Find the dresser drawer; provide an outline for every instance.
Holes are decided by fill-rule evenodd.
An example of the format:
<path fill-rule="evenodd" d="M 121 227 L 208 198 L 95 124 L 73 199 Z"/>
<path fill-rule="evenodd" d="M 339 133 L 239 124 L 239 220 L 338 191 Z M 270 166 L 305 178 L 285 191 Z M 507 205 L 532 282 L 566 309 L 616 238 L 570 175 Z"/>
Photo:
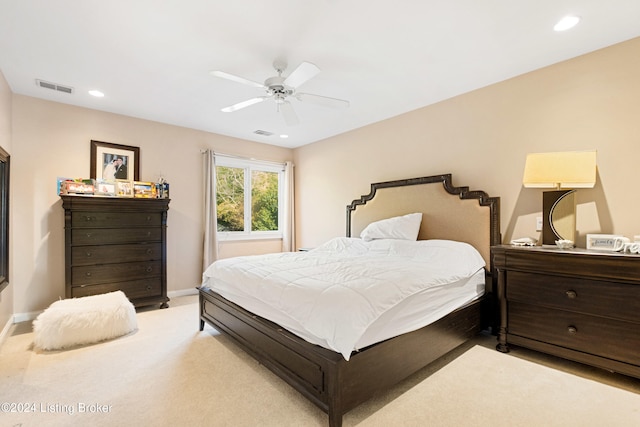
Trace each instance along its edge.
<path fill-rule="evenodd" d="M 71 286 L 112 283 L 136 279 L 141 279 L 161 276 L 162 272 L 162 263 L 159 261 L 135 262 L 112 264 L 94 265 L 88 266 L 72 267 L 71 272 Z"/>
<path fill-rule="evenodd" d="M 508 334 L 520 336 L 620 361 L 636 365 L 640 362 L 640 324 L 571 312 L 515 302 L 509 302 L 509 319 Z"/>
<path fill-rule="evenodd" d="M 122 290 L 135 306 L 158 304 L 165 309 L 169 300 L 167 294 L 166 233 L 169 199 L 152 199 L 113 197 L 100 197 L 61 195 L 64 212 L 65 242 L 65 297 L 69 298 L 100 294 Z"/>
<path fill-rule="evenodd" d="M 161 241 L 162 237 L 162 229 L 158 227 L 154 228 L 143 227 L 143 228 L 100 229 L 85 228 L 81 229 L 75 229 L 71 230 L 71 245 L 77 245 L 106 244 L 137 242 L 148 242 Z"/>
<path fill-rule="evenodd" d="M 78 211 L 71 213 L 71 226 L 74 228 L 89 228 L 112 227 L 145 226 L 160 226 L 162 223 L 162 214 L 154 212 L 137 213 L 135 212 L 102 212 Z"/>
<path fill-rule="evenodd" d="M 112 245 L 88 246 L 77 246 L 71 248 L 71 260 L 72 266 L 121 263 L 126 262 L 141 261 L 158 260 L 162 258 L 162 247 L 161 243 L 154 243 L 142 244 Z"/>
<path fill-rule="evenodd" d="M 588 314 L 596 315 L 631 321 L 640 322 L 640 285 L 625 284 L 543 274 L 526 273 L 515 271 L 508 271 L 508 285 L 506 293 L 507 300 L 551 307 Z"/>
<path fill-rule="evenodd" d="M 74 286 L 71 289 L 71 297 L 75 298 L 106 293 L 119 290 L 123 291 L 130 300 L 149 297 L 153 297 L 162 295 L 162 284 L 160 278 L 152 278 L 113 283 L 92 285 Z"/>

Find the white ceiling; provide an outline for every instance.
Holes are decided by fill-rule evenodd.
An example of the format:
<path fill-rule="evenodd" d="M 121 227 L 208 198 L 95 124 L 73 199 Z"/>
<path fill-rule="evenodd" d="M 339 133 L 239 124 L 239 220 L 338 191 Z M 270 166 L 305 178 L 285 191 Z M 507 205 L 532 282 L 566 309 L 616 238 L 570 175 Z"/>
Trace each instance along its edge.
<path fill-rule="evenodd" d="M 524 73 L 601 48 L 640 36 L 640 0 L 447 0 L 228 0 L 0 0 L 0 68 L 14 93 L 287 147 L 301 146 L 446 99 Z M 292 100 L 301 124 L 287 127 L 271 100 L 231 113 L 221 113 L 220 108 L 264 94 L 262 90 L 214 77 L 209 72 L 217 69 L 259 82 L 276 74 L 271 63 L 278 57 L 286 58 L 291 72 L 302 60 L 316 64 L 323 71 L 301 87 L 299 91 L 350 100 L 348 110 L 333 110 Z M 582 19 L 576 28 L 559 34 L 551 28 L 565 14 L 579 15 Z M 73 87 L 74 94 L 61 93 L 36 86 L 36 79 Z M 98 99 L 87 94 L 89 89 L 100 89 L 106 96 Z M 255 135 L 256 130 L 273 132 L 274 136 Z M 289 134 L 289 139 L 280 139 L 279 134 Z"/>

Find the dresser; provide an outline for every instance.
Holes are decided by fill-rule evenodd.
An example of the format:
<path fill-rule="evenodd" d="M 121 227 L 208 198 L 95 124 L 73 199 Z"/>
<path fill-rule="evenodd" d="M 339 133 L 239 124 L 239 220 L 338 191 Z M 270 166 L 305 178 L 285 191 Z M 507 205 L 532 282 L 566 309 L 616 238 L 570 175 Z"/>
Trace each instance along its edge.
<path fill-rule="evenodd" d="M 498 296 L 500 303 L 500 323 L 497 350 L 508 353 L 510 345 L 517 345 L 634 377 L 640 378 L 640 255 L 632 254 L 597 252 L 580 249 L 563 250 L 554 248 L 497 246 L 492 248 L 492 258 L 498 274 Z"/>
<path fill-rule="evenodd" d="M 62 205 L 65 211 L 65 293 L 67 298 L 80 297 L 122 290 L 136 307 L 157 304 L 162 308 L 168 307 L 166 275 L 166 233 L 169 199 L 147 199 L 62 195 Z"/>

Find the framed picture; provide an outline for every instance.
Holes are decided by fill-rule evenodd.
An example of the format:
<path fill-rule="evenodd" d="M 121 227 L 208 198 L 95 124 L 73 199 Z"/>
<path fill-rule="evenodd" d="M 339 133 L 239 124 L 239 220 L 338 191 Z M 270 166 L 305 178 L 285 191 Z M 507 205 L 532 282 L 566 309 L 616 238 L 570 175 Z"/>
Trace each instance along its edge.
<path fill-rule="evenodd" d="M 95 191 L 95 183 L 93 179 L 75 179 L 73 180 L 68 180 L 61 183 L 60 194 L 65 195 L 80 194 L 89 195 L 93 195 Z"/>
<path fill-rule="evenodd" d="M 61 195 L 64 187 L 66 186 L 65 182 L 68 181 L 73 181 L 73 179 L 72 178 L 62 177 L 57 177 L 57 195 Z"/>
<path fill-rule="evenodd" d="M 597 234 L 587 234 L 586 247 L 590 250 L 596 250 L 613 251 L 617 240 L 624 237 L 619 235 Z"/>
<path fill-rule="evenodd" d="M 139 160 L 140 148 L 136 147 L 91 140 L 91 152 L 90 175 L 91 179 L 101 179 L 111 181 L 118 179 L 127 180 L 139 180 Z"/>
<path fill-rule="evenodd" d="M 119 197 L 133 197 L 134 195 L 133 188 L 133 181 L 125 180 L 116 180 L 116 195 Z"/>
<path fill-rule="evenodd" d="M 95 195 L 110 196 L 116 196 L 116 181 L 113 181 L 98 179 L 95 180 L 94 189 L 95 187 L 94 193 Z"/>
<path fill-rule="evenodd" d="M 134 198 L 156 198 L 156 191 L 155 184 L 150 182 L 134 182 Z"/>

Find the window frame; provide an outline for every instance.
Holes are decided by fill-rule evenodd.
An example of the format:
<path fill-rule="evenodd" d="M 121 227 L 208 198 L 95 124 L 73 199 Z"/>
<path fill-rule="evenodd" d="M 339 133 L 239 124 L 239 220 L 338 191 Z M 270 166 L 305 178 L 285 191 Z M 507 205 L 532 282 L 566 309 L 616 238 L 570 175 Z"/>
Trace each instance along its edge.
<path fill-rule="evenodd" d="M 278 163 L 220 155 L 215 155 L 215 167 L 227 167 L 244 169 L 244 217 L 245 231 L 220 231 L 216 230 L 218 241 L 264 240 L 271 239 L 283 239 L 283 221 L 284 217 L 283 213 L 285 192 L 284 194 L 284 164 Z M 270 231 L 253 231 L 251 218 L 252 210 L 251 194 L 252 186 L 252 171 L 261 171 L 278 173 L 278 230 Z M 216 184 L 216 199 L 217 197 L 217 181 Z"/>

